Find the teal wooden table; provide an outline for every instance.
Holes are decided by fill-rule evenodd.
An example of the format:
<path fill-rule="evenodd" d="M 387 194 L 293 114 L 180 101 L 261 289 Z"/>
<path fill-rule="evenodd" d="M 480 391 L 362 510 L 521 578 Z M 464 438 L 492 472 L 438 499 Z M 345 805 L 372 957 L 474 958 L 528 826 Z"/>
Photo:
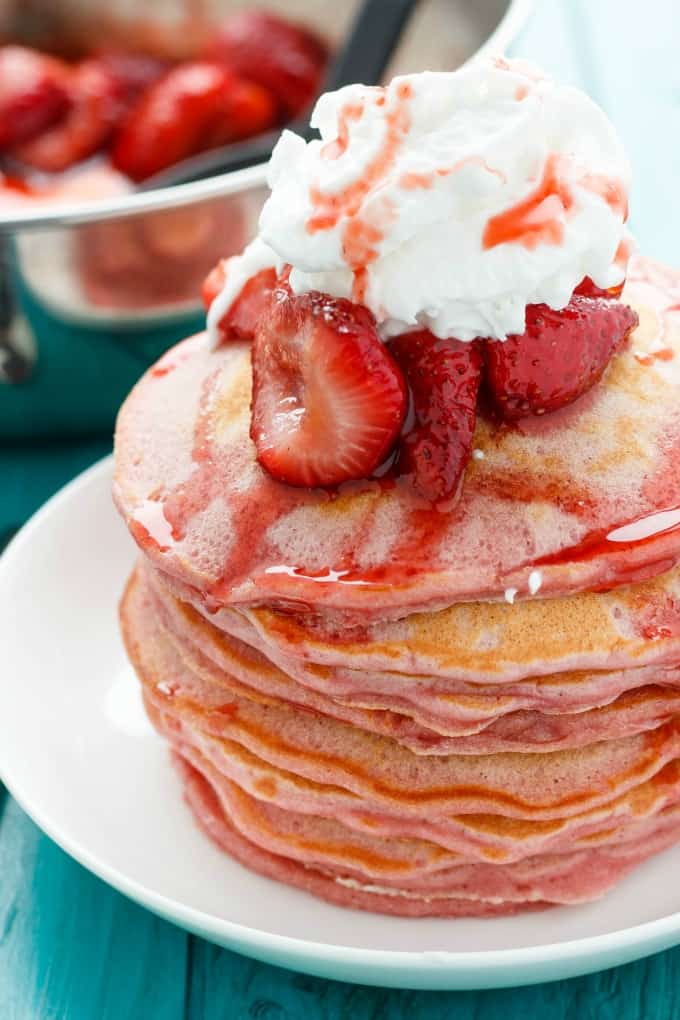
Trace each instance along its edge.
<path fill-rule="evenodd" d="M 509 1020 L 528 1017 L 585 1020 L 655 1020 L 680 1016 L 680 948 L 625 967 L 579 979 L 528 988 L 472 993 L 435 993 L 387 991 L 324 981 L 262 965 L 218 948 L 160 920 L 125 899 L 72 861 L 35 827 L 0 786 L 0 1020 L 303 1020 L 450 1020 Z M 680 263 L 676 193 L 680 176 L 680 34 L 677 0 L 542 0 L 514 51 L 553 69 L 556 75 L 585 87 L 606 108 L 624 137 L 635 171 L 631 224 L 645 253 L 671 263 Z M 108 438 L 65 445 L 0 447 L 0 535 L 21 522 L 64 482 L 110 449 Z M 0 669 L 11 669 L 0 649 Z"/>

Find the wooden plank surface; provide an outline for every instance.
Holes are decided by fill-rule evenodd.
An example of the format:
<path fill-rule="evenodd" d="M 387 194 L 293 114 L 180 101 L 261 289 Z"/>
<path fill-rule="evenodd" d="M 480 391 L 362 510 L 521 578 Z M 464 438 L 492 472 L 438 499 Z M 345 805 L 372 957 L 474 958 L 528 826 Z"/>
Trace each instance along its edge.
<path fill-rule="evenodd" d="M 662 1020 L 680 1015 L 680 948 L 625 967 L 580 979 L 529 988 L 475 993 L 422 993 L 379 990 L 338 984 L 283 971 L 229 953 L 153 917 L 86 872 L 43 836 L 0 786 L 0 1020 L 271 1020 L 490 1020 L 533 1017 L 572 1020 Z M 515 51 L 554 70 L 556 75 L 586 88 L 610 113 L 628 146 L 635 174 L 631 223 L 644 252 L 662 260 L 678 264 L 676 188 L 680 173 L 680 63 L 677 59 L 680 17 L 676 0 L 650 0 L 644 5 L 628 0 L 541 0 Z M 106 443 L 90 442 L 67 447 L 0 449 L 0 533 L 24 518 L 57 487 L 104 451 Z"/>

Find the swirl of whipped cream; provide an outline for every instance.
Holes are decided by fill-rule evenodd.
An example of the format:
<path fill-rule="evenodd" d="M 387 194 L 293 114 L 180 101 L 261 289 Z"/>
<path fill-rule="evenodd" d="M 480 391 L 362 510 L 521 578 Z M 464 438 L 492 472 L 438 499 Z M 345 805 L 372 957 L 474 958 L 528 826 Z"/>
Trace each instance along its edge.
<path fill-rule="evenodd" d="M 455 72 L 427 72 L 395 78 L 386 88 L 354 85 L 320 96 L 311 119 L 322 138 L 308 143 L 290 131 L 284 132 L 272 155 L 269 170 L 270 195 L 261 213 L 259 238 L 240 256 L 229 261 L 226 284 L 208 318 L 213 329 L 248 277 L 263 267 L 291 265 L 290 284 L 295 293 L 318 290 L 364 303 L 373 313 L 383 338 L 424 326 L 440 337 L 501 339 L 524 330 L 526 305 L 543 302 L 557 309 L 566 306 L 575 287 L 588 275 L 600 287 L 612 287 L 623 279 L 631 245 L 625 225 L 630 171 L 621 142 L 603 111 L 580 90 L 557 84 L 529 64 L 500 59 L 480 61 Z"/>

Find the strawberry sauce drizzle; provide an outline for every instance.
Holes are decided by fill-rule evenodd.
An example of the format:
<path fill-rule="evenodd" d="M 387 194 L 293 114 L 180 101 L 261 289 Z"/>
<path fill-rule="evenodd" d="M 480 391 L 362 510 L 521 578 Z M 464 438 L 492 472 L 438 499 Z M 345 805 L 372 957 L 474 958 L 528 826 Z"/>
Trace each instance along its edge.
<path fill-rule="evenodd" d="M 315 187 L 310 188 L 310 198 L 315 211 L 305 224 L 309 233 L 333 229 L 341 219 L 347 219 L 342 234 L 343 257 L 350 269 L 355 272 L 363 269 L 378 257 L 377 246 L 383 238 L 384 215 L 392 210 L 381 209 L 380 225 L 360 213 L 362 203 L 366 197 L 386 176 L 394 165 L 397 155 L 411 124 L 410 112 L 407 105 L 413 96 L 412 86 L 404 81 L 397 89 L 395 105 L 385 113 L 385 133 L 380 147 L 360 178 L 337 192 L 328 194 Z M 338 139 L 324 147 L 323 155 L 331 159 L 336 158 L 344 152 L 348 144 L 350 120 L 358 120 L 363 113 L 365 100 L 347 105 L 340 114 Z M 365 293 L 366 275 L 355 276 L 354 300 L 358 301 Z M 385 99 L 385 90 L 377 90 L 376 104 Z"/>
<path fill-rule="evenodd" d="M 565 215 L 573 206 L 573 196 L 560 176 L 558 157 L 553 154 L 547 160 L 541 180 L 535 189 L 524 199 L 488 220 L 482 239 L 483 247 L 489 249 L 504 243 L 519 243 L 531 250 L 539 243 L 560 244 L 563 238 Z"/>
<path fill-rule="evenodd" d="M 503 182 L 507 180 L 506 175 L 501 171 L 492 167 L 480 156 L 470 155 L 459 160 L 449 167 L 441 167 L 431 171 L 421 173 L 415 172 L 409 172 L 402 174 L 398 182 L 400 187 L 404 190 L 428 189 L 432 187 L 437 178 L 447 177 L 470 165 L 477 165 L 498 178 Z"/>
<path fill-rule="evenodd" d="M 349 121 L 359 121 L 363 115 L 365 107 L 362 101 L 348 103 L 343 106 L 338 117 L 338 137 L 321 148 L 321 157 L 331 160 L 338 159 L 347 149 L 349 142 Z"/>
<path fill-rule="evenodd" d="M 266 544 L 266 533 L 271 524 L 305 501 L 319 501 L 319 489 L 304 493 L 299 490 L 279 485 L 263 475 L 253 486 L 229 494 L 230 524 L 233 540 L 222 575 L 194 594 L 203 599 L 209 611 L 216 611 L 229 597 L 230 591 L 245 579 L 252 576 L 255 563 L 262 557 Z M 217 369 L 203 380 L 192 446 L 193 470 L 187 479 L 165 494 L 160 493 L 155 496 L 162 504 L 162 514 L 170 527 L 173 542 L 181 542 L 187 537 L 191 523 L 215 500 L 225 498 L 223 477 L 218 462 L 226 455 L 215 442 L 215 402 L 220 392 L 221 370 Z M 142 523 L 132 519 L 129 527 L 141 548 L 153 548 L 158 552 L 171 551 L 171 547 L 161 544 Z"/>
<path fill-rule="evenodd" d="M 636 353 L 633 355 L 641 365 L 648 366 L 653 365 L 655 360 L 666 362 L 673 361 L 675 354 L 672 348 L 666 347 L 644 354 Z"/>

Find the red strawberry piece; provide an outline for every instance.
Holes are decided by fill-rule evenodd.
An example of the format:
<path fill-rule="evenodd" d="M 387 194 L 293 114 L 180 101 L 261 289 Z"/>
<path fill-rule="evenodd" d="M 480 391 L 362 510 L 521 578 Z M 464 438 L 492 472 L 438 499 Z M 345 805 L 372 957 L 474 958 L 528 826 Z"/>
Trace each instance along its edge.
<path fill-rule="evenodd" d="M 206 310 L 209 310 L 213 302 L 224 286 L 226 280 L 227 270 L 227 259 L 220 259 L 203 281 L 201 292 L 202 297 Z"/>
<path fill-rule="evenodd" d="M 71 108 L 64 118 L 34 139 L 14 147 L 13 155 L 23 162 L 44 172 L 60 172 L 94 154 L 107 143 L 114 127 L 122 112 L 122 105 L 119 87 L 112 74 L 96 60 L 84 60 L 71 71 L 70 82 Z"/>
<path fill-rule="evenodd" d="M 217 30 L 206 54 L 209 58 L 217 60 L 232 68 L 242 76 L 261 85 L 275 95 L 285 119 L 293 117 L 305 109 L 318 93 L 328 54 L 324 43 L 309 30 L 261 10 L 243 10 L 227 18 Z"/>
<path fill-rule="evenodd" d="M 391 340 L 389 347 L 405 375 L 412 395 L 413 423 L 402 437 L 397 465 L 398 473 L 412 475 L 415 487 L 422 496 L 434 504 L 452 499 L 458 491 L 465 467 L 470 457 L 476 417 L 476 405 L 483 361 L 479 342 L 466 343 L 455 339 L 440 339 L 425 329 L 401 335 Z"/>
<path fill-rule="evenodd" d="M 207 132 L 202 145 L 204 149 L 229 144 L 253 136 L 275 126 L 277 119 L 277 101 L 270 91 L 257 83 L 245 80 L 234 75 L 229 88 L 224 90 L 216 121 L 211 131 Z"/>
<path fill-rule="evenodd" d="M 179 65 L 171 70 L 152 86 L 132 108 L 120 128 L 112 150 L 112 161 L 119 170 L 135 180 L 142 180 L 163 169 L 208 148 L 242 138 L 244 133 L 258 132 L 273 122 L 274 111 L 273 100 L 262 90 L 243 82 L 231 71 L 212 63 L 196 61 Z"/>
<path fill-rule="evenodd" d="M 556 311 L 543 304 L 529 305 L 526 311 L 526 329 L 524 334 L 511 336 L 504 341 L 487 340 L 484 346 L 488 388 L 503 418 L 513 420 L 528 415 L 538 415 L 551 412 L 572 402 L 595 384 L 600 378 L 614 353 L 619 350 L 638 323 L 638 315 L 627 306 L 610 299 L 575 296 L 564 309 Z"/>
<path fill-rule="evenodd" d="M 592 298 L 617 299 L 622 293 L 625 281 L 623 281 L 619 284 L 609 288 L 601 288 L 596 286 L 590 277 L 586 276 L 574 291 L 574 295 Z"/>
<path fill-rule="evenodd" d="M 0 48 L 0 147 L 5 148 L 32 138 L 64 116 L 70 104 L 68 85 L 68 68 L 58 60 L 33 50 L 19 46 L 5 46 Z"/>
<path fill-rule="evenodd" d="M 294 486 L 333 486 L 348 480 L 368 477 L 383 462 L 397 439 L 406 411 L 407 395 L 401 371 L 378 336 L 372 314 L 362 306 L 317 292 L 294 297 L 286 285 L 279 283 L 256 331 L 252 350 L 253 388 L 251 436 L 256 446 L 258 462 L 276 479 Z"/>
<path fill-rule="evenodd" d="M 169 68 L 168 62 L 147 54 L 114 50 L 109 52 L 102 52 L 92 59 L 97 62 L 112 75 L 117 84 L 122 101 L 127 106 L 139 99 L 141 95 L 165 74 Z"/>
<path fill-rule="evenodd" d="M 252 341 L 258 324 L 267 307 L 276 283 L 276 274 L 274 268 L 261 270 L 247 281 L 236 298 L 218 324 L 220 343 L 241 340 Z M 202 295 L 206 309 L 210 308 L 214 299 L 224 286 L 227 271 L 226 264 L 227 260 L 220 260 L 204 281 L 202 288 Z"/>

